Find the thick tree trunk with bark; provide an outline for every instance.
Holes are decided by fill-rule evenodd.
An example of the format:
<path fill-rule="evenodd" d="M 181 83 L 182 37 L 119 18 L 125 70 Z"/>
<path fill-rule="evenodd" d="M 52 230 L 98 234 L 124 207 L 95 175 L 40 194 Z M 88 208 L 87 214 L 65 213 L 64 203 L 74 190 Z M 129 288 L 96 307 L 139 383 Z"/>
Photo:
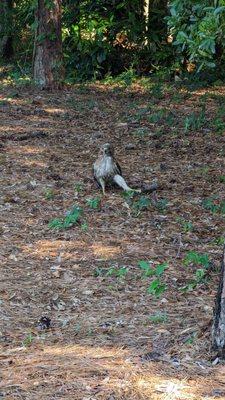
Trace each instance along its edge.
<path fill-rule="evenodd" d="M 213 349 L 219 351 L 220 354 L 224 359 L 225 355 L 225 245 L 224 248 L 221 269 L 221 273 L 219 285 L 217 295 L 215 308 L 214 313 L 214 318 L 212 332 Z"/>
<path fill-rule="evenodd" d="M 13 42 L 12 33 L 13 29 L 12 24 L 13 24 L 12 15 L 13 5 L 12 0 L 0 0 L 0 56 L 1 58 L 6 60 L 10 59 L 13 55 Z"/>
<path fill-rule="evenodd" d="M 35 83 L 43 89 L 57 89 L 61 88 L 64 77 L 62 46 L 61 25 L 61 0 L 38 0 L 38 3 L 36 15 L 37 26 L 34 46 L 33 63 L 33 76 Z"/>

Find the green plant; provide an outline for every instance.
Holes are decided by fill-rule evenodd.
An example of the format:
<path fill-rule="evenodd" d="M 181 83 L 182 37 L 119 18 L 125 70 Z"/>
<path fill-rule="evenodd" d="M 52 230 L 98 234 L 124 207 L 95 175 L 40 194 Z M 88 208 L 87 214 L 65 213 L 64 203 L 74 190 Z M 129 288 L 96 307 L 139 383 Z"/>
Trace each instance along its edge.
<path fill-rule="evenodd" d="M 184 265 L 186 266 L 195 265 L 193 266 L 198 266 L 200 265 L 204 267 L 204 268 L 208 268 L 210 263 L 208 254 L 200 253 L 193 251 L 189 251 L 186 255 L 183 261 Z"/>
<path fill-rule="evenodd" d="M 147 291 L 148 293 L 153 295 L 157 298 L 161 296 L 165 291 L 167 288 L 166 284 L 162 283 L 160 279 L 156 278 L 158 279 L 153 280 L 147 289 Z"/>
<path fill-rule="evenodd" d="M 140 260 L 138 263 L 139 268 L 144 272 L 143 276 L 145 277 L 154 276 L 161 276 L 168 267 L 168 263 L 164 262 L 166 263 L 159 264 L 153 268 L 152 267 L 150 264 L 154 263 L 151 261 Z"/>
<path fill-rule="evenodd" d="M 53 199 L 55 194 L 53 189 L 49 188 L 50 189 L 46 189 L 44 193 L 46 201 L 47 200 L 51 200 Z"/>
<path fill-rule="evenodd" d="M 219 201 L 219 200 L 216 195 L 211 197 L 207 198 L 202 201 L 202 205 L 205 209 L 210 211 L 213 213 L 225 214 L 225 200 Z"/>
<path fill-rule="evenodd" d="M 165 115 L 165 110 L 160 110 L 156 113 L 154 113 L 148 116 L 148 118 L 147 118 L 150 123 L 154 123 L 155 124 L 161 122 Z"/>
<path fill-rule="evenodd" d="M 135 195 L 135 192 L 133 191 L 123 191 L 122 193 L 122 197 L 130 204 L 128 205 L 132 204 L 132 201 Z"/>
<path fill-rule="evenodd" d="M 143 128 L 139 128 L 135 129 L 134 133 L 133 131 L 134 136 L 142 138 L 140 137 L 144 137 L 148 135 L 149 133 L 149 132 L 148 128 L 144 127 Z"/>
<path fill-rule="evenodd" d="M 96 277 L 100 277 L 105 275 L 107 271 L 105 271 L 107 270 L 100 267 L 96 267 L 94 271 L 94 276 Z"/>
<path fill-rule="evenodd" d="M 28 347 L 31 346 L 31 345 L 35 338 L 32 334 L 33 333 L 29 333 L 25 338 L 22 343 L 24 347 Z"/>
<path fill-rule="evenodd" d="M 135 216 L 138 217 L 142 211 L 147 210 L 150 205 L 151 205 L 151 201 L 148 197 L 144 196 L 141 196 L 139 199 L 135 200 L 136 196 L 136 195 L 135 191 L 130 191 L 126 192 L 123 192 L 122 195 L 124 198 L 129 207 L 131 208 L 134 213 Z"/>
<path fill-rule="evenodd" d="M 164 95 L 163 94 L 163 85 L 160 83 L 158 82 L 153 85 L 152 86 L 150 92 L 151 96 L 155 98 L 156 99 L 162 99 Z"/>
<path fill-rule="evenodd" d="M 146 278 L 155 276 L 153 277 L 157 278 L 153 280 L 148 287 L 147 290 L 148 293 L 153 295 L 156 297 L 160 297 L 160 296 L 167 288 L 166 284 L 163 283 L 161 279 L 164 272 L 168 267 L 168 263 L 165 263 L 159 264 L 153 268 L 152 267 L 152 262 L 143 260 L 138 261 L 139 268 L 144 272 L 142 276 Z"/>
<path fill-rule="evenodd" d="M 182 291 L 193 291 L 198 285 L 206 282 L 207 276 L 207 270 L 209 269 L 210 265 L 210 261 L 208 255 L 203 253 L 198 253 L 193 251 L 189 251 L 182 262 L 186 266 L 202 267 L 196 269 L 192 280 L 186 285 L 181 288 Z"/>
<path fill-rule="evenodd" d="M 146 261 L 142 260 L 138 262 L 138 264 L 140 268 L 143 272 L 143 276 L 146 277 L 153 276 L 155 272 L 154 271 L 154 270 L 150 264 L 152 264 L 152 262 L 150 261 Z"/>
<path fill-rule="evenodd" d="M 86 200 L 88 206 L 92 209 L 99 209 L 101 201 L 99 197 L 95 197 L 97 198 L 91 198 Z"/>
<path fill-rule="evenodd" d="M 196 270 L 194 278 L 197 284 L 203 282 L 204 278 L 205 280 L 206 273 L 206 269 L 202 268 L 200 268 Z"/>
<path fill-rule="evenodd" d="M 224 120 L 220 117 L 218 117 L 214 119 L 212 127 L 213 127 L 218 134 L 223 133 L 225 130 L 225 124 Z"/>
<path fill-rule="evenodd" d="M 128 268 L 126 267 L 114 268 L 116 267 L 111 267 L 106 274 L 108 276 L 114 276 L 121 279 L 122 278 L 123 278 L 127 275 L 128 271 Z"/>
<path fill-rule="evenodd" d="M 74 186 L 74 190 L 78 193 L 80 193 L 83 189 L 83 184 L 79 182 L 77 182 Z"/>
<path fill-rule="evenodd" d="M 50 229 L 67 229 L 79 223 L 80 221 L 81 216 L 83 212 L 82 208 L 78 206 L 74 206 L 71 211 L 67 212 L 66 216 L 62 218 L 57 218 L 50 221 L 48 225 Z"/>
<path fill-rule="evenodd" d="M 132 206 L 137 215 L 138 215 L 142 212 L 141 211 L 148 209 L 148 208 L 151 204 L 151 202 L 149 198 L 145 196 L 141 196 L 137 201 L 134 201 Z"/>
<path fill-rule="evenodd" d="M 195 290 L 198 285 L 206 283 L 207 279 L 207 270 L 204 268 L 200 268 L 196 270 L 193 276 L 193 278 L 187 285 L 183 286 L 180 290 L 184 292 L 187 292 Z"/>
<path fill-rule="evenodd" d="M 168 206 L 168 200 L 166 199 L 161 199 L 159 200 L 154 204 L 156 208 L 159 212 L 165 212 Z"/>
<path fill-rule="evenodd" d="M 184 126 L 185 132 L 196 130 L 199 130 L 203 125 L 204 127 L 206 117 L 205 114 L 205 107 L 203 107 L 200 113 L 194 113 L 191 115 L 186 117 L 184 121 Z"/>
<path fill-rule="evenodd" d="M 224 245 L 225 243 L 225 237 L 224 236 L 220 236 L 222 237 L 219 237 L 213 240 L 213 244 L 214 243 L 219 246 Z"/>
<path fill-rule="evenodd" d="M 115 82 L 119 83 L 125 86 L 126 87 L 130 86 L 135 80 L 136 78 L 136 74 L 134 69 L 133 68 L 129 68 L 120 74 L 115 80 Z"/>
<path fill-rule="evenodd" d="M 182 229 L 183 232 L 186 233 L 193 231 L 194 227 L 192 222 L 188 220 L 186 220 L 182 218 L 178 218 L 178 222 L 180 222 Z"/>
<path fill-rule="evenodd" d="M 155 275 L 157 276 L 161 276 L 168 267 L 168 263 L 164 262 L 166 263 L 158 264 L 155 268 Z"/>
<path fill-rule="evenodd" d="M 225 175 L 220 175 L 219 178 L 219 182 L 221 183 L 225 183 Z"/>
<path fill-rule="evenodd" d="M 166 115 L 166 119 L 165 121 L 166 125 L 170 126 L 174 126 L 176 122 L 175 115 L 171 112 L 170 112 Z"/>
<path fill-rule="evenodd" d="M 85 222 L 84 221 L 81 225 L 81 227 L 82 231 L 86 232 L 88 229 L 88 224 Z"/>
<path fill-rule="evenodd" d="M 194 333 L 190 335 L 187 339 L 185 339 L 184 343 L 187 345 L 191 345 L 193 344 L 197 337 L 197 332 L 194 332 Z"/>
<path fill-rule="evenodd" d="M 225 31 L 224 20 L 225 22 L 225 4 L 224 0 L 210 2 L 207 0 L 198 1 L 188 0 L 174 0 L 169 3 L 170 11 L 170 15 L 167 19 L 169 29 L 171 34 L 175 40 L 173 40 L 173 45 L 177 48 L 180 62 L 182 62 L 182 58 L 185 57 L 189 62 L 197 65 L 197 72 L 199 72 L 203 69 L 208 69 L 215 68 L 217 61 L 219 65 L 220 58 L 217 57 L 218 48 L 223 53 L 224 47 L 224 43 L 223 39 Z"/>
<path fill-rule="evenodd" d="M 158 313 L 153 314 L 148 317 L 150 321 L 154 324 L 158 324 L 165 323 L 168 321 L 168 318 L 166 313 L 156 312 Z"/>

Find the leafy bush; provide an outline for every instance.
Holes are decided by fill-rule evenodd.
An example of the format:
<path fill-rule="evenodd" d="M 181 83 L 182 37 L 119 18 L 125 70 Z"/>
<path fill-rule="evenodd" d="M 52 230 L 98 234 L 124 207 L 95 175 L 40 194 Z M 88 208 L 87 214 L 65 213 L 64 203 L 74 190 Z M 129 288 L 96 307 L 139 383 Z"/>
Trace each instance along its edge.
<path fill-rule="evenodd" d="M 95 78 L 102 78 L 108 73 L 117 74 L 122 72 L 127 68 L 129 69 L 134 61 L 134 49 L 136 54 L 139 44 L 143 43 L 145 30 L 141 2 L 137 0 L 131 2 L 127 0 L 115 0 L 113 3 L 109 0 L 103 2 L 99 0 L 80 1 L 75 5 L 73 0 L 66 0 L 63 11 L 63 38 L 65 53 L 65 58 L 70 80 L 83 80 Z"/>
<path fill-rule="evenodd" d="M 224 57 L 224 49 L 225 45 L 224 41 L 225 29 L 225 1 L 223 0 L 214 1 L 210 0 L 197 1 L 191 0 L 173 0 L 170 4 L 170 15 L 167 20 L 171 35 L 174 39 L 173 44 L 177 49 L 177 55 L 179 52 L 179 61 L 193 63 L 189 67 L 194 68 L 196 63 L 198 73 L 201 69 L 214 68 Z"/>

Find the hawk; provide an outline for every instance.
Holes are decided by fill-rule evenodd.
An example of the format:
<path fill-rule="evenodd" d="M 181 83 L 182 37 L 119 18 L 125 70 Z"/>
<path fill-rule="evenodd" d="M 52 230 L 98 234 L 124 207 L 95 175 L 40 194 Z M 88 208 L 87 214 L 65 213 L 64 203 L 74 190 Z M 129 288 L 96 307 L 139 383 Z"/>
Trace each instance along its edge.
<path fill-rule="evenodd" d="M 121 167 L 115 159 L 114 156 L 114 149 L 112 145 L 106 142 L 100 149 L 98 157 L 93 166 L 93 171 L 95 179 L 101 187 L 104 195 L 105 195 L 105 188 L 108 183 L 115 183 L 125 191 L 131 191 L 142 192 L 139 190 L 133 189 L 128 186 L 122 175 Z"/>

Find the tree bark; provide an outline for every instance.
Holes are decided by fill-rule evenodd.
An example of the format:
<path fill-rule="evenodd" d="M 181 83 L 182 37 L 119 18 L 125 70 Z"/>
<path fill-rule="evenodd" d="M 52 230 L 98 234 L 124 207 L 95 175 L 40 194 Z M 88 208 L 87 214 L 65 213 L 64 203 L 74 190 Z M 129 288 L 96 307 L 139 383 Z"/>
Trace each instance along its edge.
<path fill-rule="evenodd" d="M 218 350 L 222 358 L 224 358 L 225 356 L 225 244 L 224 246 L 223 255 L 221 269 L 221 273 L 219 285 L 217 294 L 215 307 L 214 312 L 214 317 L 212 331 L 212 336 L 213 348 L 214 350 Z"/>
<path fill-rule="evenodd" d="M 36 84 L 43 89 L 59 89 L 62 87 L 64 76 L 63 58 L 62 47 L 61 20 L 61 0 L 38 0 L 38 4 L 36 14 L 36 23 L 37 25 L 35 38 L 33 60 L 33 77 Z"/>
<path fill-rule="evenodd" d="M 3 60 L 9 60 L 13 55 L 13 37 L 12 39 L 13 23 L 12 15 L 13 5 L 12 0 L 1 0 L 0 3 L 0 56 L 1 56 Z"/>

